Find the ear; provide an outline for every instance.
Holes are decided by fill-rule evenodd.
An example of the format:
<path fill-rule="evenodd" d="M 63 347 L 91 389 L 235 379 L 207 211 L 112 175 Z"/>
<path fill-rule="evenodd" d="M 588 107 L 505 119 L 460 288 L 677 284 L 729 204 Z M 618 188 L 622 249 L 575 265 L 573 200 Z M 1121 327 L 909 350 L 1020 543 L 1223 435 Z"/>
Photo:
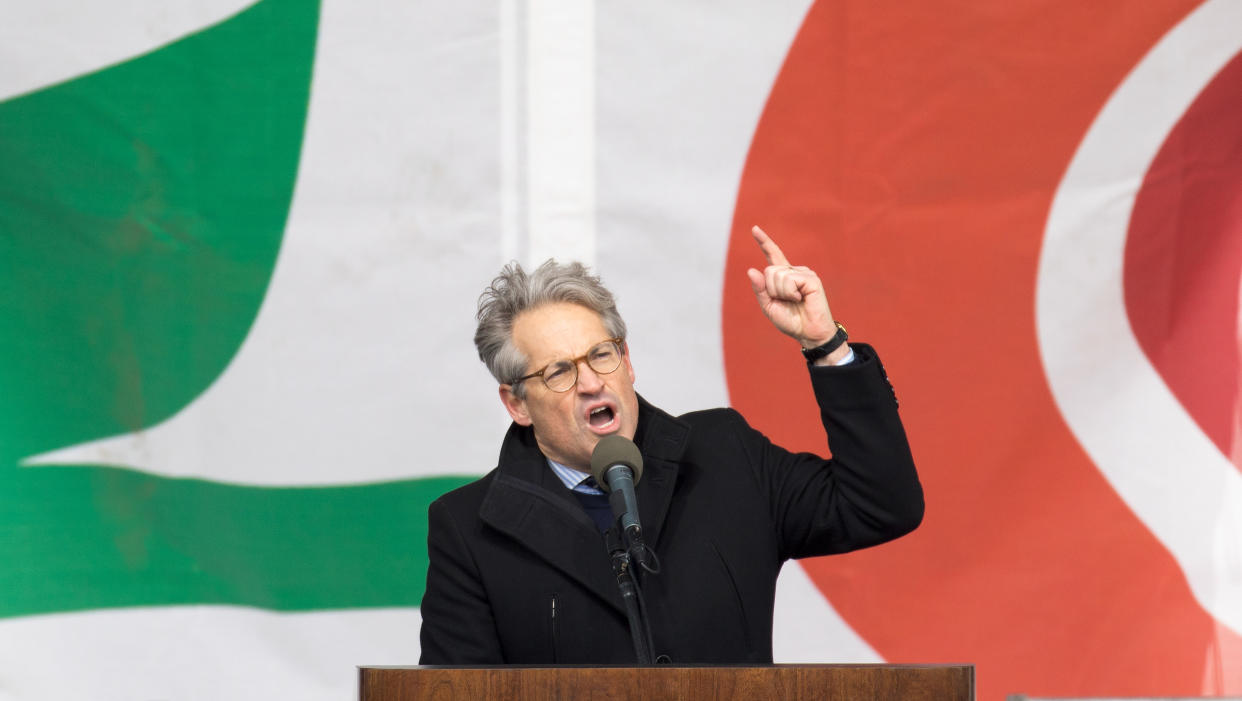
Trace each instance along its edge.
<path fill-rule="evenodd" d="M 499 392 L 500 398 L 506 409 L 515 423 L 522 426 L 530 426 L 532 422 L 527 408 L 525 399 L 519 398 L 515 393 L 511 385 L 507 384 L 502 384 L 499 388 Z"/>
<path fill-rule="evenodd" d="M 634 384 L 636 377 L 631 361 L 630 349 L 627 342 L 624 343 L 623 363 L 629 378 L 630 384 Z"/>

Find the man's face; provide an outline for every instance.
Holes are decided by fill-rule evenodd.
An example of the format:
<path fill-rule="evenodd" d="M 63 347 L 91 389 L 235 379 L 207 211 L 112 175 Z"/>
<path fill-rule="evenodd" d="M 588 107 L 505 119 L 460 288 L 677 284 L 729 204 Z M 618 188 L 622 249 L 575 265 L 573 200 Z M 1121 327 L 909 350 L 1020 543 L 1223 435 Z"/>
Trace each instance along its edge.
<path fill-rule="evenodd" d="M 578 380 L 575 386 L 564 392 L 551 391 L 538 376 L 525 381 L 526 398 L 518 399 L 509 385 L 500 385 L 500 395 L 513 420 L 522 426 L 533 426 L 537 443 L 544 455 L 554 461 L 582 471 L 589 471 L 591 454 L 601 436 L 616 433 L 633 440 L 638 420 L 638 401 L 633 386 L 635 376 L 626 347 L 620 367 L 608 374 L 598 374 L 583 361 L 577 363 Z M 585 307 L 570 303 L 552 303 L 525 311 L 514 320 L 512 335 L 515 345 L 530 360 L 525 373 L 538 371 L 554 361 L 582 356 L 595 345 L 611 338 L 598 314 Z"/>

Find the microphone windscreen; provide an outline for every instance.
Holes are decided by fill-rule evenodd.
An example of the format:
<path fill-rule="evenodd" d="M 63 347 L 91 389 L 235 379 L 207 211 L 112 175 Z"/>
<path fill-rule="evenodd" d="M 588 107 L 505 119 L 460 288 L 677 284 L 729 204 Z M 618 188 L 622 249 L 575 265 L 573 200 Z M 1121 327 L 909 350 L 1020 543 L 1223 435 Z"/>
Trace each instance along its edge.
<path fill-rule="evenodd" d="M 612 491 L 604 478 L 604 473 L 609 467 L 620 464 L 629 467 L 633 473 L 634 484 L 637 485 L 641 477 L 643 461 L 639 450 L 632 440 L 617 434 L 610 434 L 601 438 L 593 451 L 591 459 L 591 472 L 598 484 L 606 491 Z"/>

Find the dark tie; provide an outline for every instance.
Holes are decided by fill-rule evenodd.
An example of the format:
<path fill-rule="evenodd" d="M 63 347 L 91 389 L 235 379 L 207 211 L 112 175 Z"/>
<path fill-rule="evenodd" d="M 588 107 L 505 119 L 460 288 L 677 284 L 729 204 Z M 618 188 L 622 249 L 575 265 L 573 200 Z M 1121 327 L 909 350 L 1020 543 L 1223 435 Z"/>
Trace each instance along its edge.
<path fill-rule="evenodd" d="M 604 494 L 590 494 L 572 490 L 570 491 L 582 505 L 586 513 L 596 524 L 601 534 L 613 525 L 613 518 L 608 496 Z M 593 477 L 588 477 L 579 484 L 599 489 L 598 484 Z"/>

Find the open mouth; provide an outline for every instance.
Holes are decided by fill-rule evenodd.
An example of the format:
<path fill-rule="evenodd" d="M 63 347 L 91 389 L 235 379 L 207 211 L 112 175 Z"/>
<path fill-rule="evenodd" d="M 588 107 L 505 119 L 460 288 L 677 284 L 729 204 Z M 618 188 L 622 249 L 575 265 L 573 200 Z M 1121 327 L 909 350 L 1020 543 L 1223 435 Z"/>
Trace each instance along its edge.
<path fill-rule="evenodd" d="M 615 413 L 611 407 L 607 406 L 601 406 L 592 410 L 588 415 L 588 422 L 592 428 L 601 429 L 608 427 L 612 424 L 615 418 Z"/>

